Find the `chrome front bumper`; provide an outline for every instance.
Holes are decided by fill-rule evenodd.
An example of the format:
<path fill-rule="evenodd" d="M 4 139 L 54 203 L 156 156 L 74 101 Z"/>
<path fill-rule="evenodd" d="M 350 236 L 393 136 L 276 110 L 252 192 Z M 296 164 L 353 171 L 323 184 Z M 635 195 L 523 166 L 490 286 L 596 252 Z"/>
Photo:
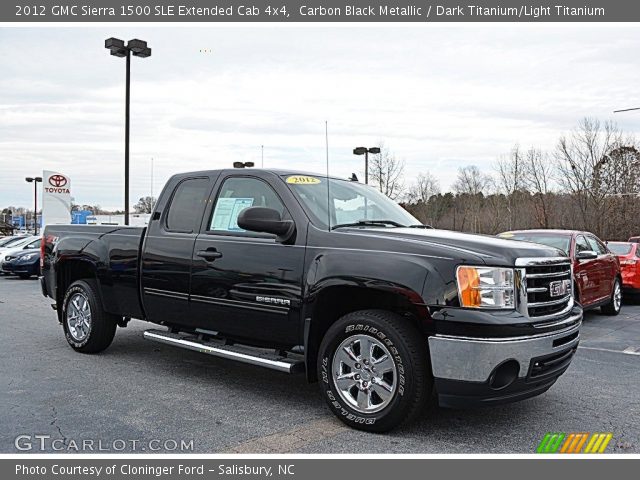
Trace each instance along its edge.
<path fill-rule="evenodd" d="M 471 382 L 487 382 L 496 368 L 508 360 L 516 360 L 520 366 L 517 378 L 522 379 L 527 378 L 532 367 L 532 360 L 537 358 L 550 356 L 577 347 L 582 316 L 581 312 L 566 320 L 568 324 L 578 322 L 570 327 L 553 332 L 521 337 L 499 338 L 474 338 L 444 335 L 436 335 L 428 338 L 433 376 L 441 379 Z"/>

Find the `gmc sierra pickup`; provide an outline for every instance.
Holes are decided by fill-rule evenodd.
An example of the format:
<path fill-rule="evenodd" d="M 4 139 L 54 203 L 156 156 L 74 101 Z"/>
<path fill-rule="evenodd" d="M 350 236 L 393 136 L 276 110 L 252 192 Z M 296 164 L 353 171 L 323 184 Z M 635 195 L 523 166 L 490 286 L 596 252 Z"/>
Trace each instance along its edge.
<path fill-rule="evenodd" d="M 165 327 L 146 330 L 145 339 L 290 373 L 305 372 L 309 381 L 318 381 L 330 409 L 349 426 L 370 431 L 386 431 L 418 414 L 435 389 L 440 406 L 460 407 L 516 401 L 544 393 L 568 367 L 578 344 L 583 310 L 573 299 L 571 261 L 556 249 L 528 243 L 428 228 L 374 188 L 352 181 L 288 171 L 235 169 L 187 173 L 173 176 L 165 186 L 147 227 L 56 225 L 45 227 L 42 245 L 42 291 L 52 298 L 68 344 L 81 353 L 97 353 L 110 346 L 117 326 L 124 327 L 132 317 Z M 224 369 L 224 362 L 211 367 Z"/>

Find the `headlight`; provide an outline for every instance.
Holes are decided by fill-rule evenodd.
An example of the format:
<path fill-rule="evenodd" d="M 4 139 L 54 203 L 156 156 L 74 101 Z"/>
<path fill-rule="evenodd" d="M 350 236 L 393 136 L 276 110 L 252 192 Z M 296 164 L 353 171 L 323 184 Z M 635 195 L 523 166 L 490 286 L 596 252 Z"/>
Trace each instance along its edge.
<path fill-rule="evenodd" d="M 11 256 L 6 256 L 5 259 L 7 261 L 11 260 L 12 259 L 14 258 Z"/>
<path fill-rule="evenodd" d="M 457 268 L 457 278 L 459 298 L 461 307 L 503 309 L 510 309 L 515 308 L 514 291 L 514 269 L 505 268 L 461 266 Z"/>
<path fill-rule="evenodd" d="M 21 257 L 22 260 L 29 260 L 35 257 L 36 256 L 35 252 L 34 254 L 27 254 Z"/>

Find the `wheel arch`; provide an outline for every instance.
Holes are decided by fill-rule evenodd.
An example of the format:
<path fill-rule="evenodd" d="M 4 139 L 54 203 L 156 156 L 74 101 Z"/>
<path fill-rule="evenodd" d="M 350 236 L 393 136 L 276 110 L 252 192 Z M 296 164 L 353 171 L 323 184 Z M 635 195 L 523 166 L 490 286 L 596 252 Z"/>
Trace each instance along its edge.
<path fill-rule="evenodd" d="M 417 293 L 402 287 L 389 285 L 376 287 L 349 284 L 345 283 L 328 285 L 316 291 L 304 311 L 304 338 L 306 374 L 309 382 L 317 382 L 317 375 L 316 371 L 318 350 L 321 342 L 328 329 L 340 318 L 349 313 L 361 310 L 379 309 L 396 313 L 412 324 L 426 335 L 432 327 L 432 322 L 427 307 L 421 303 L 421 298 Z"/>
<path fill-rule="evenodd" d="M 97 280 L 97 267 L 88 260 L 80 258 L 71 258 L 58 263 L 56 271 L 56 301 L 58 316 L 60 322 L 63 308 L 62 304 L 66 292 L 70 285 L 79 280 Z"/>

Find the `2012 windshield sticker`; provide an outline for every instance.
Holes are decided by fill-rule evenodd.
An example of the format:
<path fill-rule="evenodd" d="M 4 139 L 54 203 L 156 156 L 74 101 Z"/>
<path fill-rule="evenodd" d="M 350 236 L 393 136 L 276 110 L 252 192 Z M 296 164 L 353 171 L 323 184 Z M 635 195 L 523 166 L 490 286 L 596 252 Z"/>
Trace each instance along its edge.
<path fill-rule="evenodd" d="M 320 184 L 321 180 L 315 177 L 307 176 L 295 175 L 297 176 L 290 176 L 286 178 L 286 183 L 291 184 L 300 184 L 309 185 Z"/>

